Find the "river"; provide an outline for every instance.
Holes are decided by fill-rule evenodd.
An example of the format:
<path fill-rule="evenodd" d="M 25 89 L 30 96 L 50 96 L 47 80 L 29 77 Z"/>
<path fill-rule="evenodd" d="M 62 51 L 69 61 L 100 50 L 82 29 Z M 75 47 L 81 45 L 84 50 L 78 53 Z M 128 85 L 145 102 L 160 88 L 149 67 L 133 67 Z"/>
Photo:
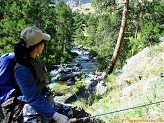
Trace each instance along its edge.
<path fill-rule="evenodd" d="M 52 83 L 57 82 L 58 78 L 59 80 L 59 75 L 61 72 L 62 71 L 68 72 L 68 70 L 70 75 L 70 71 L 74 74 L 78 72 L 82 73 L 86 75 L 86 81 L 88 81 L 94 77 L 95 76 L 91 73 L 94 73 L 97 69 L 96 65 L 96 61 L 92 59 L 89 58 L 89 51 L 88 53 L 87 49 L 81 48 L 79 48 L 75 46 L 71 48 L 71 52 L 78 54 L 75 56 L 74 57 L 71 62 L 64 67 L 62 67 L 55 69 L 50 72 L 51 77 L 52 77 L 51 81 Z M 63 66 L 62 64 L 61 66 Z"/>

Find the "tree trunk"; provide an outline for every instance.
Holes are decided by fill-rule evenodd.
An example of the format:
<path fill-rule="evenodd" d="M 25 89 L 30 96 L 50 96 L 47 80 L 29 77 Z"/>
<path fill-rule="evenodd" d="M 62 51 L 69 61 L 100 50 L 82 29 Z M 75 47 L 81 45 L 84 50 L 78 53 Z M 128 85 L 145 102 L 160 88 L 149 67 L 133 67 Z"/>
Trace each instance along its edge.
<path fill-rule="evenodd" d="M 113 70 L 119 54 L 123 40 L 124 36 L 124 32 L 125 30 L 126 24 L 128 13 L 128 8 L 129 0 L 125 0 L 125 4 L 123 10 L 122 18 L 120 30 L 116 45 L 112 58 L 112 60 L 108 68 L 107 69 L 106 73 L 105 74 L 106 77 L 108 74 L 112 73 Z"/>

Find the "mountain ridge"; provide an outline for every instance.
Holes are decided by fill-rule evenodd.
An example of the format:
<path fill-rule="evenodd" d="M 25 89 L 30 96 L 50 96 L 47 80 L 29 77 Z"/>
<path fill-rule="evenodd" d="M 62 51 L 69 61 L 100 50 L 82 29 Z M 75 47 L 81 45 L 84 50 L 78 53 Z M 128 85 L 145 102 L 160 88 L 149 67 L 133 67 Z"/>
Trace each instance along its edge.
<path fill-rule="evenodd" d="M 91 3 L 91 0 L 64 0 L 65 3 L 71 8 L 79 7 L 84 4 L 89 3 Z M 57 3 L 61 0 L 55 0 L 56 4 Z"/>

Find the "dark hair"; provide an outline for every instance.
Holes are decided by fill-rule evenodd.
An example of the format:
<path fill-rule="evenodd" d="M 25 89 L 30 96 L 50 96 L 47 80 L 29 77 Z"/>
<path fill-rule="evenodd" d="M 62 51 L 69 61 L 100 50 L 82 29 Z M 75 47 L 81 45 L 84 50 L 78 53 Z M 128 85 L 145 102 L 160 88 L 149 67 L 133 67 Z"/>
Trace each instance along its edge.
<path fill-rule="evenodd" d="M 20 42 L 16 44 L 15 43 L 14 49 L 15 57 L 17 61 L 21 63 L 22 62 L 26 59 L 30 57 L 30 52 L 33 51 L 36 46 L 46 42 L 45 40 L 42 40 L 38 43 L 32 46 L 27 46 L 24 40 L 22 39 L 20 39 Z"/>
<path fill-rule="evenodd" d="M 29 53 L 36 47 L 33 46 L 27 47 L 25 41 L 22 39 L 20 39 L 20 42 L 16 44 L 15 43 L 14 50 L 16 60 L 18 60 L 18 61 L 22 59 L 22 58 L 26 58 L 29 57 Z"/>

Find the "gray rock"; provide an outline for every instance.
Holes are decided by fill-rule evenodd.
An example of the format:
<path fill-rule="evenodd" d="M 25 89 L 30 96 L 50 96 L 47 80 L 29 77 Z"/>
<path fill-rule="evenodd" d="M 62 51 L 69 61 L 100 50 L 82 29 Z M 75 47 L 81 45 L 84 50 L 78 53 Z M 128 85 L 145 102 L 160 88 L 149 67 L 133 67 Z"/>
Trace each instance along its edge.
<path fill-rule="evenodd" d="M 164 36 L 163 36 L 159 38 L 160 43 L 161 42 L 164 42 Z"/>
<path fill-rule="evenodd" d="M 106 82 L 105 81 L 101 81 L 97 84 L 96 89 L 96 94 L 100 94 L 101 95 L 105 93 L 106 91 L 107 93 L 108 88 Z"/>
<path fill-rule="evenodd" d="M 150 49 L 151 48 L 147 47 L 146 48 L 142 50 L 142 51 L 128 59 L 127 61 L 126 59 L 126 63 L 123 67 L 121 72 L 123 73 L 120 75 L 119 76 L 119 80 L 117 81 L 119 86 L 124 87 L 128 86 L 130 84 L 126 82 L 125 79 L 128 78 L 134 78 L 135 76 L 136 70 L 138 66 L 139 63 L 142 62 L 142 59 L 147 56 L 150 51 Z"/>

